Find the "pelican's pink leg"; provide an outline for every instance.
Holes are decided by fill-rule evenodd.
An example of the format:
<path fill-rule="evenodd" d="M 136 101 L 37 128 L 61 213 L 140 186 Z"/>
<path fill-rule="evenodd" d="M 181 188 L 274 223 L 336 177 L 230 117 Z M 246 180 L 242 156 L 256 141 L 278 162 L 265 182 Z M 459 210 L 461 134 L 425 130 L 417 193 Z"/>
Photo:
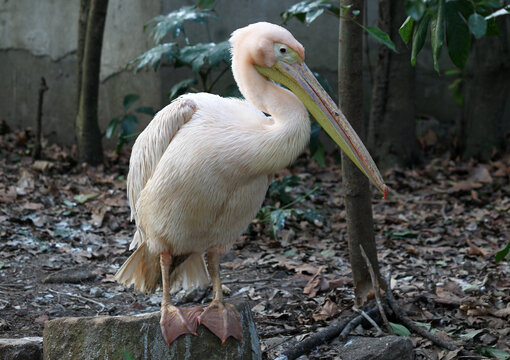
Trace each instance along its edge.
<path fill-rule="evenodd" d="M 169 281 L 170 277 L 170 270 L 172 263 L 172 256 L 170 252 L 160 253 L 160 260 L 162 276 L 163 290 L 163 295 L 161 307 L 161 313 L 160 324 L 163 337 L 166 343 L 170 345 L 175 339 L 184 334 L 190 333 L 196 335 L 197 323 L 197 316 L 204 310 L 199 307 L 189 308 L 178 308 L 172 304 L 170 297 L 170 285 Z"/>
<path fill-rule="evenodd" d="M 213 286 L 213 299 L 211 303 L 198 318 L 198 323 L 204 325 L 213 333 L 220 338 L 223 345 L 230 335 L 240 341 L 242 340 L 242 325 L 240 319 L 240 315 L 233 305 L 223 303 L 222 287 L 219 272 L 219 266 L 222 254 L 224 251 L 223 247 L 211 247 L 207 253 L 207 262 L 208 270 L 212 280 Z"/>

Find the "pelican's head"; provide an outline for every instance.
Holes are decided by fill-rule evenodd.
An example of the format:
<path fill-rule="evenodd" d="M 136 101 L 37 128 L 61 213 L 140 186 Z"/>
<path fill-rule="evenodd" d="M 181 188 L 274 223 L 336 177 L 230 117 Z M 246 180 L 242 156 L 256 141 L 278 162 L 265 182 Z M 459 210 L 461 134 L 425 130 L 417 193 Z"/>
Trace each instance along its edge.
<path fill-rule="evenodd" d="M 329 135 L 341 148 L 358 167 L 386 197 L 388 193 L 388 189 L 383 180 L 381 175 L 369 153 L 341 111 L 320 84 L 304 62 L 305 58 L 304 47 L 293 37 L 291 33 L 282 27 L 264 22 L 259 22 L 237 30 L 233 33 L 231 38 L 233 58 L 252 64 L 257 71 L 265 77 L 283 85 L 293 92 L 301 101 Z M 235 46 L 241 42 L 243 46 Z M 241 50 L 245 53 L 235 53 Z"/>

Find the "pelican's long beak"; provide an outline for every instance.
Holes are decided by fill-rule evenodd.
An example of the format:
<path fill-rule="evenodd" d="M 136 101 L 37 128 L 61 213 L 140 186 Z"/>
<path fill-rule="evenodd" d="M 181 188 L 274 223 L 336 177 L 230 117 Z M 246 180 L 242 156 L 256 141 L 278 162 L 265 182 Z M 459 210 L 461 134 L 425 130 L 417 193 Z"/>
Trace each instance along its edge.
<path fill-rule="evenodd" d="M 384 182 L 378 169 L 368 151 L 358 136 L 341 111 L 327 93 L 318 82 L 316 78 L 303 61 L 296 61 L 291 64 L 284 61 L 276 61 L 275 65 L 270 68 L 256 66 L 257 70 L 265 76 L 289 88 L 303 103 L 328 134 L 341 148 L 358 167 L 382 193 L 385 199 L 388 194 L 388 189 Z"/>

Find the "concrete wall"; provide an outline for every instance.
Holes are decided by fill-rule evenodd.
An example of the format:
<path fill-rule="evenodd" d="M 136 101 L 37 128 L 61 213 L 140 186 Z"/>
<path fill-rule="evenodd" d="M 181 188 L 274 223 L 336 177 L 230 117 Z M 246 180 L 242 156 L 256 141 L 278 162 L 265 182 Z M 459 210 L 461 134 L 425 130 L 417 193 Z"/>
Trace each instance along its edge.
<path fill-rule="evenodd" d="M 79 0 L 0 0 L 0 118 L 7 121 L 13 128 L 23 128 L 33 124 L 36 114 L 38 84 L 41 76 L 45 76 L 50 90 L 46 93 L 44 112 L 44 133 L 52 141 L 68 144 L 74 143 L 74 122 L 76 103 L 76 49 Z M 102 62 L 99 113 L 101 126 L 103 130 L 111 119 L 122 112 L 122 98 L 129 93 L 136 93 L 142 96 L 138 104 L 158 109 L 168 103 L 167 94 L 173 84 L 191 74 L 185 69 L 162 68 L 158 73 L 150 70 L 135 74 L 124 68 L 128 62 L 152 46 L 142 26 L 151 18 L 162 13 L 167 13 L 184 5 L 193 5 L 196 0 L 110 0 L 105 32 Z M 293 4 L 295 0 L 240 0 L 234 1 L 220 0 L 216 8 L 219 18 L 212 19 L 208 25 L 190 23 L 186 28 L 186 34 L 192 42 L 221 41 L 227 39 L 232 31 L 253 22 L 262 21 L 281 23 L 279 14 Z M 306 48 L 308 66 L 324 75 L 335 89 L 336 83 L 338 22 L 334 16 L 324 15 L 310 26 L 305 26 L 294 19 L 290 21 L 287 27 Z M 417 68 L 417 111 L 438 119 L 442 123 L 453 123 L 460 112 L 447 86 L 452 80 L 445 76 L 439 76 L 433 71 L 430 50 L 425 48 L 419 56 Z M 377 3 L 369 1 L 368 17 L 369 25 L 377 25 Z M 377 44 L 370 40 L 370 58 L 374 66 L 377 52 Z M 453 67 L 444 50 L 440 67 L 445 70 Z M 220 85 L 218 90 L 234 81 L 229 73 Z M 365 104 L 369 103 L 370 93 L 367 76 Z M 149 118 L 142 118 L 141 128 L 148 122 Z"/>
<path fill-rule="evenodd" d="M 2 85 L 0 92 L 0 118 L 6 120 L 15 129 L 33 125 L 36 114 L 39 79 L 44 75 L 50 90 L 45 95 L 43 125 L 44 133 L 50 140 L 65 144 L 74 144 L 74 125 L 76 105 L 76 68 L 77 27 L 79 12 L 79 0 L 0 0 L 0 81 Z M 101 127 L 105 128 L 110 119 L 122 112 L 122 99 L 125 94 L 136 93 L 141 95 L 140 105 L 160 107 L 161 80 L 159 73 L 149 72 L 136 75 L 125 69 L 126 63 L 151 46 L 142 30 L 145 22 L 160 13 L 161 5 L 160 0 L 110 0 L 105 30 L 102 60 L 99 111 Z"/>

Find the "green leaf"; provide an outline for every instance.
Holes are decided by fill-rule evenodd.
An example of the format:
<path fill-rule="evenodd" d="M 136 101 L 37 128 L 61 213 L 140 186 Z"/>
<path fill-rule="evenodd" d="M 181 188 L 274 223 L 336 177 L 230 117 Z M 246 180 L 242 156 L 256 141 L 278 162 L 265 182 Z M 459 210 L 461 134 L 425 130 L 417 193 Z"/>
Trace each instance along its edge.
<path fill-rule="evenodd" d="M 112 138 L 112 137 L 115 132 L 117 126 L 120 119 L 120 116 L 118 116 L 116 117 L 110 121 L 106 129 L 105 134 L 106 138 L 108 139 Z"/>
<path fill-rule="evenodd" d="M 305 219 L 306 220 L 311 223 L 314 224 L 317 222 L 324 223 L 326 222 L 326 217 L 321 211 L 314 209 L 307 208 L 302 214 Z"/>
<path fill-rule="evenodd" d="M 208 56 L 209 67 L 214 67 L 218 66 L 222 61 L 228 65 L 231 65 L 231 60 L 230 45 L 229 41 L 225 41 L 218 43 L 210 49 Z"/>
<path fill-rule="evenodd" d="M 411 37 L 414 23 L 414 19 L 410 16 L 407 17 L 407 18 L 401 26 L 398 31 L 402 39 L 406 45 L 407 45 Z"/>
<path fill-rule="evenodd" d="M 306 24 L 310 24 L 322 14 L 323 14 L 324 10 L 325 9 L 319 8 L 306 13 L 306 15 L 305 20 Z"/>
<path fill-rule="evenodd" d="M 474 331 L 473 331 L 466 334 L 461 334 L 460 337 L 465 340 L 473 339 L 475 337 L 482 332 L 486 330 L 484 329 L 479 329 Z"/>
<path fill-rule="evenodd" d="M 404 326 L 403 325 L 390 322 L 389 323 L 390 325 L 393 330 L 394 333 L 399 336 L 407 336 L 411 335 L 410 331 Z"/>
<path fill-rule="evenodd" d="M 157 113 L 156 112 L 152 107 L 144 106 L 146 107 L 139 107 L 134 110 L 135 112 L 148 115 L 153 116 Z"/>
<path fill-rule="evenodd" d="M 469 16 L 468 23 L 469 28 L 473 34 L 476 38 L 479 38 L 485 35 L 487 30 L 487 22 L 484 17 L 479 14 L 475 13 L 474 13 Z"/>
<path fill-rule="evenodd" d="M 151 65 L 154 70 L 158 68 L 162 59 L 166 58 L 171 63 L 175 62 L 177 53 L 177 48 L 176 43 L 167 43 L 156 46 L 142 54 L 128 63 L 128 67 L 138 62 L 138 64 L 135 69 L 135 73 L 147 65 Z"/>
<path fill-rule="evenodd" d="M 99 196 L 99 193 L 90 193 L 88 194 L 82 194 L 74 196 L 73 199 L 77 202 L 81 204 L 82 204 Z"/>
<path fill-rule="evenodd" d="M 459 106 L 463 106 L 464 102 L 464 99 L 462 91 L 462 87 L 463 79 L 459 77 L 449 84 L 448 88 L 452 90 L 453 92 L 453 96 L 455 101 Z"/>
<path fill-rule="evenodd" d="M 493 36 L 498 36 L 500 33 L 499 28 L 494 18 L 487 20 L 487 28 L 486 35 L 490 36 L 495 35 Z"/>
<path fill-rule="evenodd" d="M 430 22 L 431 38 L 431 42 L 433 57 L 434 68 L 437 73 L 440 73 L 438 60 L 440 56 L 443 44 L 444 34 L 445 3 L 445 0 L 438 0 L 438 7 L 437 12 Z"/>
<path fill-rule="evenodd" d="M 431 324 L 427 323 L 420 322 L 416 321 L 414 321 L 414 323 L 422 327 L 424 327 L 428 330 L 430 331 L 431 327 Z"/>
<path fill-rule="evenodd" d="M 417 24 L 414 28 L 413 35 L 411 55 L 411 61 L 412 67 L 416 65 L 417 56 L 423 47 L 427 34 L 428 25 L 430 20 L 430 16 L 427 12 L 423 17 Z"/>
<path fill-rule="evenodd" d="M 173 100 L 179 96 L 185 93 L 191 85 L 198 83 L 195 79 L 191 78 L 180 81 L 180 82 L 177 83 L 171 88 L 169 93 L 168 96 L 170 100 Z"/>
<path fill-rule="evenodd" d="M 301 180 L 298 176 L 294 175 L 289 175 L 280 180 L 273 181 L 270 185 L 268 189 L 268 195 L 272 197 L 278 193 L 279 200 L 284 204 L 288 204 L 293 200 L 291 196 L 287 194 L 288 188 L 292 188 L 299 184 L 300 184 Z"/>
<path fill-rule="evenodd" d="M 291 17 L 296 17 L 300 21 L 308 25 L 314 21 L 322 14 L 326 11 L 338 17 L 340 16 L 340 11 L 337 6 L 337 1 L 333 0 L 307 0 L 299 2 L 293 5 L 285 11 L 280 14 L 285 24 Z"/>
<path fill-rule="evenodd" d="M 128 110 L 140 97 L 139 95 L 135 94 L 129 94 L 125 96 L 123 100 L 123 106 L 125 110 Z"/>
<path fill-rule="evenodd" d="M 124 350 L 123 352 L 123 356 L 124 360 L 135 360 L 133 356 L 127 351 Z"/>
<path fill-rule="evenodd" d="M 187 21 L 192 21 L 200 23 L 206 23 L 209 18 L 215 17 L 211 10 L 206 8 L 201 9 L 194 6 L 185 6 L 166 15 L 161 15 L 153 18 L 145 25 L 146 27 L 153 24 L 148 35 L 152 37 L 155 44 L 159 44 L 164 37 L 170 32 L 172 33 L 174 38 L 180 35 L 184 30 L 184 23 Z"/>
<path fill-rule="evenodd" d="M 459 68 L 464 68 L 470 52 L 471 38 L 468 27 L 461 15 L 467 11 L 466 4 L 462 1 L 457 0 L 455 1 L 450 1 L 446 2 L 445 10 L 446 26 L 446 38 L 449 56 L 453 63 Z"/>
<path fill-rule="evenodd" d="M 122 118 L 121 123 L 121 130 L 119 134 L 119 139 L 125 139 L 129 137 L 133 137 L 131 136 L 136 133 L 136 123 L 138 123 L 138 119 L 136 115 L 132 114 L 127 114 Z"/>
<path fill-rule="evenodd" d="M 389 35 L 377 27 L 366 26 L 362 26 L 372 37 L 380 43 L 386 46 L 393 51 L 397 53 L 398 53 L 393 42 L 391 40 Z"/>
<path fill-rule="evenodd" d="M 212 7 L 215 4 L 216 0 L 199 0 L 198 5 L 197 3 L 198 8 L 204 9 L 208 9 Z"/>
<path fill-rule="evenodd" d="M 272 211 L 270 214 L 270 222 L 272 234 L 274 239 L 276 239 L 276 232 L 284 228 L 286 220 L 292 215 L 292 210 L 290 209 L 279 209 Z"/>
<path fill-rule="evenodd" d="M 479 345 L 476 345 L 477 352 L 481 354 L 482 355 L 491 357 L 495 358 L 499 360 L 506 360 L 510 359 L 510 355 L 507 351 L 488 347 L 484 347 Z"/>
<path fill-rule="evenodd" d="M 77 204 L 73 202 L 66 199 L 66 200 L 63 201 L 66 206 L 71 207 L 75 207 Z"/>
<path fill-rule="evenodd" d="M 405 4 L 405 10 L 407 14 L 415 20 L 420 20 L 424 14 L 426 9 L 425 4 L 423 1 L 419 0 L 407 0 Z"/>
<path fill-rule="evenodd" d="M 418 234 L 409 231 L 406 231 L 402 232 L 395 232 L 391 233 L 391 239 L 395 239 L 410 238 L 417 238 L 418 236 Z"/>
<path fill-rule="evenodd" d="M 448 76 L 453 75 L 461 75 L 462 73 L 462 71 L 458 69 L 453 68 L 455 69 L 450 69 L 445 71 L 444 74 Z"/>
<path fill-rule="evenodd" d="M 507 6 L 507 7 L 499 9 L 500 10 L 495 11 L 489 15 L 484 18 L 487 20 L 500 16 L 505 15 L 509 15 L 510 13 L 510 6 Z"/>
<path fill-rule="evenodd" d="M 200 43 L 193 45 L 184 47 L 180 52 L 178 59 L 179 63 L 176 65 L 184 65 L 191 66 L 194 73 L 198 73 L 206 64 L 211 68 L 218 66 L 222 61 L 229 65 L 230 61 L 230 51 L 229 53 L 230 46 L 227 40 L 220 43 L 208 43 L 206 44 Z"/>
<path fill-rule="evenodd" d="M 496 264 L 503 260 L 504 259 L 509 255 L 510 251 L 510 241 L 505 247 L 496 253 L 495 260 Z"/>

